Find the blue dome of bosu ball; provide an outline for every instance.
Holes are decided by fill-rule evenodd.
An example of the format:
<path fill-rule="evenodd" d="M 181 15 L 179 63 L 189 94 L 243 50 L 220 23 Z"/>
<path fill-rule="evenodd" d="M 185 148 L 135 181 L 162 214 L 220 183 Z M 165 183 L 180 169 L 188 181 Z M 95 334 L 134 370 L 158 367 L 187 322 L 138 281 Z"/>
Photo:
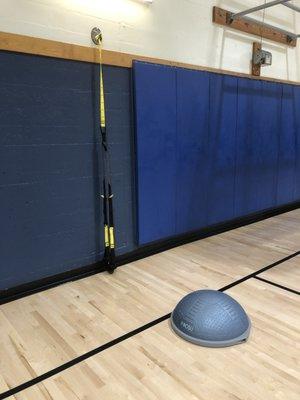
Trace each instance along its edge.
<path fill-rule="evenodd" d="M 230 346 L 244 342 L 248 339 L 251 327 L 251 323 L 246 313 L 239 303 L 227 294 L 213 290 L 200 290 L 189 294 L 180 301 L 174 310 L 171 316 L 171 326 L 176 333 L 184 339 L 198 345 L 209 347 L 225 347 Z"/>

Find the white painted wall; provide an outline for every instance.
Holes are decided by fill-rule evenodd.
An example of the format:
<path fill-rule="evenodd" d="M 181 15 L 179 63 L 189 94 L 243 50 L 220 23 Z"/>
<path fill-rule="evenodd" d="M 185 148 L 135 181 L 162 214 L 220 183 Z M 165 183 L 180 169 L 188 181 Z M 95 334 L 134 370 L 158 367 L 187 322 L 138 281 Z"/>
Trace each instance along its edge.
<path fill-rule="evenodd" d="M 154 0 L 153 5 L 145 5 L 136 0 L 0 0 L 0 30 L 83 45 L 91 45 L 90 30 L 95 25 L 102 28 L 104 35 L 104 48 L 114 50 L 219 68 L 248 73 L 250 69 L 250 63 L 253 37 L 235 31 L 225 30 L 221 27 L 215 26 L 211 23 L 212 6 L 216 5 L 234 11 L 238 11 L 261 4 L 265 0 Z M 300 81 L 300 39 L 297 49 L 287 48 L 286 46 L 263 40 L 264 48 L 273 52 L 273 67 L 264 67 L 262 75 Z M 266 11 L 266 22 L 276 25 L 287 30 L 300 33 L 300 15 L 282 6 L 277 6 Z M 262 19 L 262 12 L 258 12 L 255 17 Z M 294 0 L 294 4 L 300 6 L 300 0 Z"/>

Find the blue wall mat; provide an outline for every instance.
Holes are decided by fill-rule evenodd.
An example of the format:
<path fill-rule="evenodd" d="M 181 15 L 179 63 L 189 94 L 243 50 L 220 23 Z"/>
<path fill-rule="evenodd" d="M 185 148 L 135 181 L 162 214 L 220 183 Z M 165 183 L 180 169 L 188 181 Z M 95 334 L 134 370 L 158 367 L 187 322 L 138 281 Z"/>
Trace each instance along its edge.
<path fill-rule="evenodd" d="M 240 78 L 223 77 L 213 74 L 138 63 L 138 78 L 136 82 L 139 191 L 139 199 L 142 206 L 139 210 L 140 242 L 144 243 L 193 230 L 217 222 L 232 218 L 232 181 L 236 181 L 235 215 L 245 215 L 255 210 L 300 199 L 300 88 L 286 85 L 261 84 Z M 0 56 L 0 202 L 1 240 L 0 290 L 49 276 L 101 260 L 103 239 L 101 202 L 99 196 L 102 166 L 99 157 L 98 103 L 94 92 L 98 78 L 97 68 L 92 64 L 1 51 Z M 104 67 L 109 143 L 112 159 L 112 178 L 114 186 L 117 254 L 128 253 L 136 248 L 134 169 L 134 149 L 131 101 L 131 71 L 124 68 Z M 234 131 L 236 79 L 239 83 L 240 111 L 245 112 L 246 126 L 239 117 L 240 130 Z M 259 122 L 253 123 L 249 115 L 259 108 Z M 140 128 L 144 126 L 151 129 L 142 133 L 144 140 L 139 140 Z M 264 198 L 258 198 L 254 192 L 263 187 Z M 256 84 L 261 92 L 259 105 L 255 105 L 257 91 Z M 145 84 L 148 106 L 141 97 Z M 237 175 L 232 178 L 231 173 L 235 158 Z M 269 134 L 253 134 L 253 127 Z M 282 99 L 282 116 L 278 111 L 278 103 Z M 237 152 L 233 153 L 235 133 Z M 277 180 L 274 174 L 274 165 L 278 169 Z M 274 163 L 276 153 L 278 162 Z"/>
<path fill-rule="evenodd" d="M 279 141 L 282 90 L 281 85 L 268 82 L 258 81 L 246 79 L 239 79 L 238 90 L 237 146 L 236 180 L 235 215 L 240 216 L 245 215 L 272 207 L 276 205 L 277 187 L 277 175 L 278 163 Z"/>
<path fill-rule="evenodd" d="M 139 243 L 142 244 L 176 234 L 176 102 L 176 72 L 173 68 L 136 62 L 134 66 L 136 113 L 136 127 L 137 133 L 136 142 L 137 150 L 138 192 L 139 204 L 138 211 Z"/>
<path fill-rule="evenodd" d="M 0 52 L 0 209 L 1 231 L 0 252 L 1 256 L 0 273 L 0 290 L 86 265 L 101 259 L 103 238 L 101 203 L 99 196 L 99 180 L 101 176 L 101 164 L 98 157 L 99 145 L 99 133 L 96 114 L 99 108 L 95 101 L 95 88 L 98 77 L 97 68 L 92 64 L 4 52 Z M 104 69 L 107 101 L 109 139 L 113 157 L 118 159 L 118 169 L 113 168 L 112 175 L 115 192 L 117 238 L 118 252 L 126 252 L 134 249 L 134 229 L 132 185 L 132 125 L 130 108 L 131 100 L 130 70 L 110 67 Z"/>
<path fill-rule="evenodd" d="M 185 233 L 299 200 L 300 196 L 300 138 L 300 89 L 289 85 L 227 76 L 204 72 L 137 62 L 135 66 L 135 79 L 137 148 L 139 235 L 139 243 L 143 244 L 177 234 Z M 151 195 L 157 186 L 161 189 L 161 201 Z M 161 151 L 162 142 L 172 141 L 168 151 Z M 161 139 L 155 137 L 156 131 Z M 174 233 L 174 219 L 176 223 Z"/>
<path fill-rule="evenodd" d="M 281 121 L 279 143 L 278 168 L 277 202 L 278 205 L 288 203 L 296 200 L 295 196 L 296 178 L 296 154 L 297 136 L 295 98 L 295 87 L 288 85 L 282 85 L 282 104 Z"/>
<path fill-rule="evenodd" d="M 209 169 L 209 183 L 201 188 L 206 188 L 208 194 L 207 223 L 208 225 L 232 219 L 234 215 L 235 175 L 236 136 L 237 134 L 236 124 L 237 112 L 237 78 L 222 75 L 210 74 L 209 78 L 210 90 L 209 121 L 209 154 L 204 166 Z"/>
<path fill-rule="evenodd" d="M 177 206 L 176 219 L 176 233 L 181 233 L 202 227 L 207 225 L 207 191 L 203 189 L 208 186 L 209 172 L 208 155 L 209 149 L 209 75 L 205 72 L 200 73 L 196 71 L 180 69 L 177 72 L 177 131 L 176 154 L 176 166 L 173 170 L 177 177 L 176 188 L 176 202 Z"/>
<path fill-rule="evenodd" d="M 294 88 L 294 110 L 296 122 L 296 128 L 297 132 L 296 139 L 296 163 L 295 182 L 296 182 L 295 187 L 295 200 L 300 199 L 300 87 L 298 86 Z"/>

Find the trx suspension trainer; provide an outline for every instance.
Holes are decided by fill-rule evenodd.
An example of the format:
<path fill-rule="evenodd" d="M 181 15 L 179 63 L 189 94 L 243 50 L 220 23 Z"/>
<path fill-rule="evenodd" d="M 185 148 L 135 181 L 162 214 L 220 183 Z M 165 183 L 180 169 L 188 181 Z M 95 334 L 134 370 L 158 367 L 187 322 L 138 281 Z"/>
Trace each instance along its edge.
<path fill-rule="evenodd" d="M 103 193 L 101 196 L 103 200 L 103 212 L 104 234 L 104 256 L 103 261 L 109 273 L 113 273 L 116 267 L 115 262 L 115 240 L 114 229 L 113 206 L 113 197 L 111 181 L 111 176 L 106 127 L 105 99 L 104 92 L 102 57 L 102 34 L 100 28 L 94 27 L 91 32 L 91 36 L 93 43 L 97 45 L 99 50 L 98 54 L 99 60 L 99 69 L 100 85 L 99 89 L 100 111 L 100 129 L 102 140 L 102 145 L 103 177 Z"/>

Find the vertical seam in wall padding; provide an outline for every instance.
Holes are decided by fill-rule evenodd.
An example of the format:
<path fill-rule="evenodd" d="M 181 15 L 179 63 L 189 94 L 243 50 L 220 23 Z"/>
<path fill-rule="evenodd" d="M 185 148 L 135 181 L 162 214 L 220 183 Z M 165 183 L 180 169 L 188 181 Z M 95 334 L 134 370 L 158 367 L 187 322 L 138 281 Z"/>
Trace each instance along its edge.
<path fill-rule="evenodd" d="M 212 99 L 212 82 L 213 76 L 210 72 L 208 78 L 209 85 L 209 89 L 208 96 L 209 96 L 208 103 L 208 117 L 207 126 L 208 130 L 207 141 L 208 139 L 207 146 L 207 150 L 208 158 L 207 156 L 208 180 L 206 189 L 206 202 L 205 200 L 206 208 L 206 216 L 207 220 L 206 224 L 210 225 L 209 224 L 209 220 L 210 216 L 209 215 L 211 211 L 209 204 L 210 197 L 214 193 L 210 185 L 208 185 L 208 182 L 213 182 L 214 174 L 215 155 L 214 148 L 214 143 L 212 139 L 214 139 L 214 135 L 212 135 L 212 126 L 211 122 L 212 112 L 212 107 L 211 103 Z M 216 106 L 217 110 L 217 119 L 219 116 L 220 106 L 220 102 L 218 101 Z"/>
<path fill-rule="evenodd" d="M 284 98 L 283 94 L 284 86 L 278 83 L 276 84 L 279 85 L 281 89 L 281 98 L 280 107 L 279 124 L 279 128 L 277 131 L 277 164 L 276 181 L 276 185 L 275 202 L 274 206 L 277 206 L 277 197 L 279 182 L 280 162 L 280 156 L 281 146 L 280 142 L 281 136 L 282 127 L 281 122 L 282 124 L 283 108 L 283 102 Z"/>
<path fill-rule="evenodd" d="M 133 60 L 132 74 L 134 78 L 132 88 L 133 86 L 133 91 L 134 113 L 134 136 L 135 146 L 134 150 L 135 162 L 135 179 L 136 183 L 135 202 L 136 206 L 135 215 L 136 223 L 137 223 L 135 235 L 136 242 L 139 243 L 140 227 L 139 203 L 139 184 L 140 178 L 138 162 L 139 157 L 138 142 L 137 136 L 138 128 L 137 109 L 136 76 L 136 68 L 137 62 Z"/>
<path fill-rule="evenodd" d="M 209 100 L 208 105 L 209 103 L 208 120 L 208 163 L 209 169 L 208 182 L 213 182 L 214 174 L 215 155 L 214 148 L 214 144 L 212 132 L 212 125 L 211 120 L 212 110 L 213 108 L 211 103 L 212 101 L 212 83 L 213 75 L 209 73 Z M 207 216 L 209 222 L 210 207 L 209 205 L 210 201 L 210 197 L 213 192 L 211 187 L 207 184 L 207 198 L 206 202 L 207 208 Z M 218 118 L 220 110 L 220 103 L 218 102 L 216 106 L 216 104 L 213 106 L 217 107 L 217 118 Z"/>
<path fill-rule="evenodd" d="M 134 99 L 133 97 L 134 107 L 134 143 L 135 149 L 134 147 L 135 165 L 135 180 L 136 184 L 135 199 L 136 211 L 135 209 L 136 228 L 135 237 L 137 245 L 139 242 L 139 228 L 140 224 L 139 219 L 140 221 L 139 214 L 139 178 L 140 180 L 139 174 L 138 161 L 139 155 L 137 141 L 138 143 L 137 136 L 138 125 L 137 122 L 137 106 L 136 83 L 136 61 L 134 61 L 133 64 L 132 74 L 134 78 L 133 81 L 133 93 Z"/>
<path fill-rule="evenodd" d="M 134 77 L 133 79 L 134 71 L 134 63 L 133 66 L 130 70 L 130 84 L 129 86 L 131 90 L 130 97 L 130 103 L 131 111 L 130 109 L 131 133 L 130 147 L 132 158 L 131 162 L 132 174 L 131 180 L 132 186 L 131 191 L 133 201 L 131 206 L 132 210 L 133 224 L 133 238 L 135 246 L 137 246 L 138 240 L 138 233 L 137 210 L 137 166 L 136 159 L 137 161 L 136 152 L 136 137 L 135 130 L 136 122 L 135 124 L 136 119 L 135 114 L 136 107 L 135 106 L 135 100 Z"/>
<path fill-rule="evenodd" d="M 295 148 L 294 167 L 294 181 L 293 200 L 297 200 L 297 166 L 298 146 L 299 148 L 298 140 L 298 136 L 300 136 L 300 134 L 298 134 L 297 127 L 297 118 L 296 111 L 297 107 L 296 102 L 296 95 L 295 97 L 296 92 L 296 88 L 292 87 L 293 93 L 293 107 L 294 127 L 294 140 Z"/>
<path fill-rule="evenodd" d="M 276 172 L 277 176 L 276 193 L 276 204 L 278 204 L 279 196 L 279 172 L 280 154 L 280 143 L 282 139 L 283 131 L 282 127 L 283 125 L 283 86 L 281 86 L 281 100 L 280 107 L 281 105 L 280 114 L 280 121 L 279 128 L 280 126 L 279 132 L 278 145 L 277 164 L 277 168 Z"/>
<path fill-rule="evenodd" d="M 204 182 L 205 186 L 203 189 L 205 193 L 204 200 L 204 216 L 205 226 L 209 226 L 209 214 L 210 210 L 209 203 L 209 186 L 208 184 L 210 180 L 211 174 L 211 125 L 210 121 L 211 109 L 211 90 L 212 86 L 211 84 L 212 74 L 208 72 L 200 72 L 208 81 L 208 86 L 207 97 L 208 95 L 207 104 L 208 110 L 204 114 L 205 119 L 204 132 L 205 137 L 203 143 L 205 144 L 204 151 L 204 162 L 207 162 L 202 168 L 207 170 L 204 175 Z"/>
<path fill-rule="evenodd" d="M 174 208 L 175 212 L 174 219 L 173 234 L 176 235 L 177 233 L 177 207 L 178 201 L 177 203 L 178 187 L 178 181 L 177 177 L 178 175 L 177 171 L 178 167 L 178 132 L 177 111 L 177 99 L 178 95 L 177 78 L 177 69 L 176 67 L 172 67 L 174 74 L 175 96 L 175 149 L 175 172 L 174 170 L 175 178 L 175 195 L 174 195 L 172 200 L 174 204 Z"/>
<path fill-rule="evenodd" d="M 132 90 L 133 100 L 132 98 L 133 104 L 133 119 L 134 123 L 133 127 L 134 147 L 133 151 L 134 157 L 134 167 L 133 171 L 135 172 L 135 193 L 134 197 L 135 207 L 135 220 L 136 224 L 135 233 L 134 237 L 137 244 L 139 240 L 139 214 L 138 210 L 139 206 L 138 197 L 138 183 L 139 179 L 138 164 L 138 157 L 137 134 L 137 115 L 136 94 L 136 90 L 135 67 L 136 63 L 137 62 L 133 61 L 132 72 Z"/>
<path fill-rule="evenodd" d="M 281 147 L 280 144 L 281 130 L 282 132 L 281 125 L 282 120 L 283 104 L 283 87 L 280 83 L 276 83 L 280 90 L 280 94 L 281 96 L 279 106 L 279 110 L 278 123 L 279 121 L 278 127 L 276 130 L 277 151 L 277 161 L 275 178 L 274 191 L 274 201 L 273 206 L 277 206 L 277 199 L 279 176 L 279 169 L 280 155 L 280 151 Z"/>
<path fill-rule="evenodd" d="M 277 161 L 276 178 L 277 176 L 276 185 L 276 189 L 275 200 L 276 198 L 275 204 L 277 205 L 278 203 L 279 197 L 279 193 L 278 191 L 279 187 L 279 183 L 280 163 L 280 152 L 282 135 L 284 134 L 284 130 L 282 129 L 283 125 L 283 104 L 284 98 L 283 93 L 284 89 L 283 85 L 280 84 L 281 90 L 281 97 L 280 114 L 280 118 L 279 129 L 277 133 L 278 135 L 278 146 Z"/>
<path fill-rule="evenodd" d="M 234 204 L 234 208 L 233 213 L 234 211 L 234 217 L 236 216 L 237 210 L 237 206 L 236 202 L 237 196 L 237 158 L 238 148 L 237 150 L 238 144 L 237 145 L 238 137 L 238 117 L 239 109 L 238 105 L 239 91 L 239 81 L 240 80 L 236 79 L 236 107 L 235 134 L 235 159 L 234 178 L 234 200 L 233 198 Z"/>
<path fill-rule="evenodd" d="M 175 155 L 175 177 L 176 175 L 175 183 L 176 187 L 175 188 L 175 205 L 179 204 L 178 185 L 178 177 L 179 171 L 178 173 L 179 168 L 178 161 L 178 71 L 176 67 L 174 67 L 175 75 L 175 112 L 176 116 L 175 133 L 176 138 Z M 176 211 L 175 218 L 175 232 L 177 235 L 178 229 L 178 214 Z"/>
<path fill-rule="evenodd" d="M 207 127 L 208 131 L 207 138 L 207 149 L 208 155 L 210 155 L 210 150 L 211 130 L 211 125 L 210 121 L 211 111 L 211 80 L 212 74 L 208 72 L 208 104 L 207 123 Z M 209 198 L 208 193 L 208 186 L 209 180 L 206 182 L 207 186 L 205 189 L 205 203 L 206 211 L 205 209 L 206 215 L 205 217 L 206 225 L 208 225 L 208 218 L 209 209 L 208 202 Z M 206 177 L 210 177 L 211 171 L 209 168 L 209 173 Z M 211 160 L 210 157 L 208 157 L 208 162 L 212 161 Z M 206 168 L 208 167 L 207 165 Z"/>

